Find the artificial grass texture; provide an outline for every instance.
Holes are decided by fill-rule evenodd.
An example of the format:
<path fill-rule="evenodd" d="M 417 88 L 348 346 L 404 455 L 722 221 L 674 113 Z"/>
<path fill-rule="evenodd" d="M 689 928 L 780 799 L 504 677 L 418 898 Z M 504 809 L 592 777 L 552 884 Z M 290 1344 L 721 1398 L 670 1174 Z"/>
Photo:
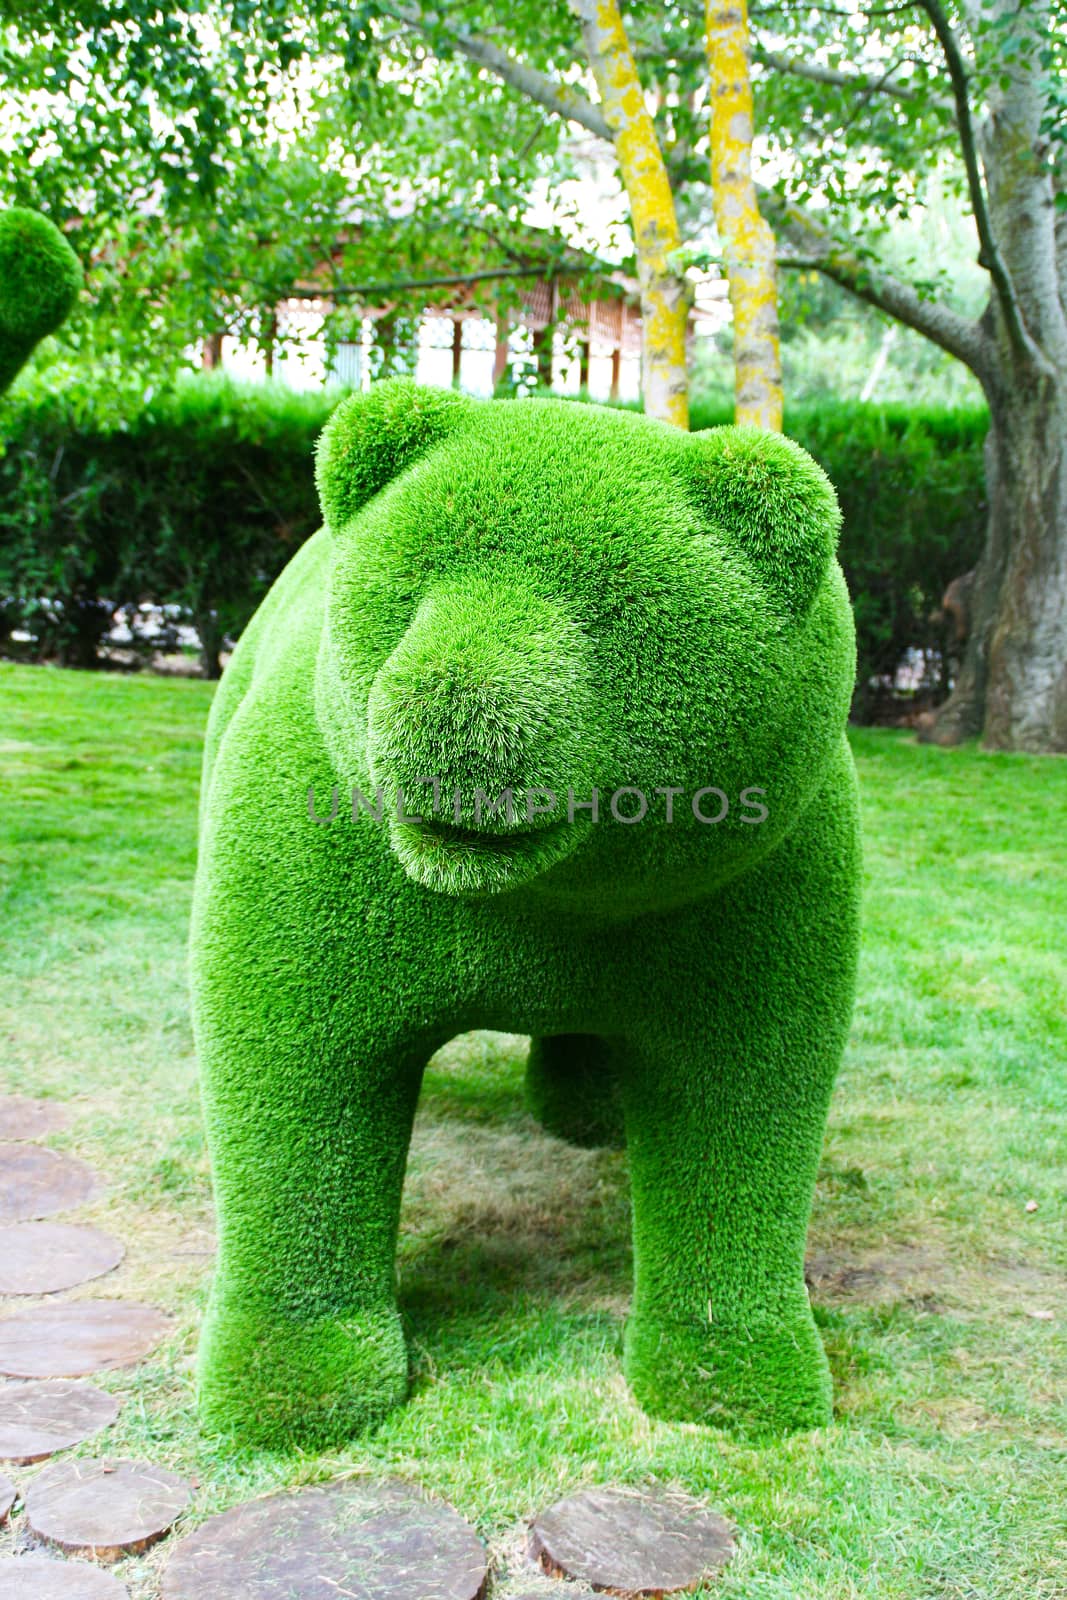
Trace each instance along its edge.
<path fill-rule="evenodd" d="M 72 1454 L 157 1461 L 199 1484 L 185 1527 L 258 1495 L 353 1474 L 404 1478 L 448 1500 L 477 1525 L 492 1551 L 494 1600 L 529 1593 L 535 1580 L 522 1560 L 524 1519 L 587 1484 L 657 1482 L 704 1498 L 739 1525 L 739 1555 L 701 1600 L 1058 1600 L 1067 1590 L 1062 1494 L 1067 1455 L 1067 1255 L 1062 1203 L 1067 1154 L 1067 785 L 1056 759 L 920 746 L 900 731 L 851 730 L 864 810 L 865 916 L 855 1024 L 832 1100 L 808 1241 L 812 1301 L 835 1381 L 834 1424 L 753 1447 L 724 1432 L 647 1418 L 620 1378 L 621 1331 L 631 1303 L 631 1219 L 625 1154 L 574 1149 L 541 1132 L 523 1109 L 526 1040 L 478 1033 L 453 1040 L 425 1071 L 404 1194 L 398 1267 L 412 1394 L 376 1431 L 326 1455 L 242 1451 L 198 1428 L 191 1367 L 212 1260 L 212 1206 L 186 994 L 185 945 L 195 853 L 197 776 L 212 684 L 173 679 L 0 666 L 0 1090 L 59 1098 L 74 1121 L 49 1142 L 89 1161 L 108 1180 L 105 1194 L 77 1220 L 99 1224 L 128 1245 L 121 1268 L 73 1297 L 148 1299 L 173 1316 L 171 1338 L 138 1367 L 93 1378 L 123 1401 L 116 1425 Z M 157 1600 L 170 1539 L 114 1568 L 133 1600 Z M 23 1538 L 19 1513 L 0 1532 L 0 1556 Z M 38 1469 L 8 1471 L 24 1490 Z"/>
<path fill-rule="evenodd" d="M 54 224 L 45 216 L 25 208 L 12 208 L 0 214 L 0 393 L 8 387 L 41 340 L 56 330 L 65 319 L 82 284 L 82 271 L 76 255 Z"/>
<path fill-rule="evenodd" d="M 547 1107 L 554 1132 L 590 1141 L 590 1073 L 600 1076 L 606 1138 L 620 1108 L 633 1187 L 635 1284 L 624 1371 L 651 1415 L 763 1432 L 814 1427 L 830 1419 L 830 1376 L 803 1282 L 803 1249 L 826 1112 L 852 1012 L 860 868 L 855 777 L 843 730 L 855 668 L 851 614 L 833 550 L 840 518 L 827 479 L 799 447 L 778 436 L 730 427 L 692 436 L 634 415 L 560 402 L 484 403 L 394 380 L 342 404 L 323 436 L 317 476 L 328 526 L 290 564 L 242 638 L 214 705 L 204 773 L 201 846 L 192 935 L 193 1008 L 219 1219 L 219 1264 L 198 1360 L 204 1423 L 259 1445 L 336 1445 L 384 1416 L 405 1391 L 408 1365 L 395 1308 L 395 1250 L 405 1164 L 424 1064 L 452 1036 L 479 1025 L 536 1037 L 530 1103 Z M 383 815 L 348 814 L 353 790 Z"/>

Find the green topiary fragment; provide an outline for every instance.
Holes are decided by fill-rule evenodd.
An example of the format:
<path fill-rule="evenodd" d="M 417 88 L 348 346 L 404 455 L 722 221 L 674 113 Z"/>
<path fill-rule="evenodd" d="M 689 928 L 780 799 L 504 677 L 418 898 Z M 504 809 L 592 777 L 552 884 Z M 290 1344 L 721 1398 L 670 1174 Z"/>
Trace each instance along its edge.
<path fill-rule="evenodd" d="M 38 213 L 18 207 L 0 214 L 0 392 L 8 388 L 39 342 L 59 327 L 68 315 L 82 283 L 82 271 L 76 255 L 52 221 Z"/>
<path fill-rule="evenodd" d="M 532 1034 L 529 1102 L 553 1133 L 585 1143 L 625 1136 L 634 1190 L 635 1295 L 624 1360 L 633 1391 L 652 1414 L 760 1432 L 814 1426 L 830 1418 L 830 1380 L 803 1284 L 804 1241 L 829 1097 L 849 1025 L 858 942 L 858 799 L 844 729 L 855 664 L 850 608 L 833 552 L 838 510 L 825 476 L 796 445 L 770 434 L 729 428 L 691 436 L 636 416 L 559 402 L 479 403 L 393 380 L 345 403 L 323 435 L 318 475 L 328 527 L 297 554 L 245 632 L 215 701 L 208 738 L 192 947 L 194 1013 L 219 1215 L 219 1268 L 199 1358 L 204 1421 L 265 1445 L 339 1442 L 382 1415 L 405 1391 L 404 1354 L 395 1305 L 394 1256 L 406 1153 L 424 1063 L 449 1037 L 478 1025 Z"/>

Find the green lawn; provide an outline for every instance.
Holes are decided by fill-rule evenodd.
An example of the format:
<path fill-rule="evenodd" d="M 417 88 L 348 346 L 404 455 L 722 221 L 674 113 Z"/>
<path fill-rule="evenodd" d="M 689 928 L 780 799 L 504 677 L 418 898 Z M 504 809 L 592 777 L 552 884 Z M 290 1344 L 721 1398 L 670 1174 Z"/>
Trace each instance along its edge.
<path fill-rule="evenodd" d="M 184 986 L 184 941 L 192 872 L 199 744 L 212 688 L 204 683 L 0 667 L 0 862 L 3 878 L 2 1089 L 59 1097 L 76 1105 L 77 1121 L 52 1143 L 81 1153 L 111 1178 L 108 1196 L 85 1213 L 129 1242 L 119 1273 L 74 1294 L 146 1297 L 174 1315 L 174 1335 L 157 1360 L 99 1380 L 126 1398 L 106 1451 L 156 1459 L 197 1479 L 196 1519 L 276 1487 L 355 1473 L 398 1473 L 447 1498 L 480 1528 L 498 1560 L 496 1596 L 516 1592 L 524 1518 L 582 1483 L 662 1481 L 704 1496 L 739 1525 L 740 1553 L 715 1593 L 750 1600 L 875 1596 L 1047 1600 L 1067 1594 L 1067 855 L 1067 763 L 936 750 L 889 731 L 856 733 L 867 829 L 866 937 L 857 1016 L 826 1142 L 810 1242 L 813 1297 L 835 1375 L 838 1419 L 829 1430 L 758 1450 L 699 1427 L 650 1423 L 627 1395 L 618 1364 L 630 1274 L 625 1158 L 571 1151 L 541 1134 L 522 1111 L 522 1040 L 482 1034 L 454 1042 L 429 1070 L 407 1186 L 399 1273 L 413 1360 L 412 1400 L 371 1438 L 324 1457 L 229 1456 L 198 1436 L 192 1414 L 191 1360 L 210 1267 L 211 1205 Z M 136 1598 L 156 1595 L 165 1546 L 117 1569 Z"/>

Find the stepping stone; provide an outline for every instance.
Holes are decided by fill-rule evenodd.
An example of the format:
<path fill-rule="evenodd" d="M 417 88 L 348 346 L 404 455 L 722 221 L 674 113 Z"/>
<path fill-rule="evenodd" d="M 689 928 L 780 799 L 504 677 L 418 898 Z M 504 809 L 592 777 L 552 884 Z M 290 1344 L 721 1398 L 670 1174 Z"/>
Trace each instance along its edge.
<path fill-rule="evenodd" d="M 27 1378 L 73 1378 L 135 1364 L 152 1351 L 168 1332 L 169 1320 L 155 1308 L 142 1303 L 117 1300 L 88 1300 L 33 1307 L 0 1320 L 0 1375 Z"/>
<path fill-rule="evenodd" d="M 3 1385 L 0 1389 L 0 1458 L 24 1465 L 40 1460 L 80 1442 L 113 1423 L 120 1411 L 120 1401 L 115 1397 L 84 1383 L 54 1380 Z"/>
<path fill-rule="evenodd" d="M 13 1095 L 0 1097 L 0 1140 L 32 1140 L 64 1129 L 69 1123 L 70 1113 L 60 1102 Z"/>
<path fill-rule="evenodd" d="M 0 1228 L 0 1295 L 40 1295 L 63 1291 L 112 1271 L 123 1259 L 125 1248 L 118 1240 L 98 1229 L 83 1225 L 43 1221 L 31 1221 Z"/>
<path fill-rule="evenodd" d="M 0 1596 L 10 1596 L 22 1600 L 129 1600 L 127 1587 L 111 1574 L 83 1562 L 58 1560 L 38 1554 L 0 1560 Z"/>
<path fill-rule="evenodd" d="M 357 1600 L 483 1600 L 487 1582 L 486 1552 L 473 1529 L 449 1506 L 426 1499 L 403 1483 L 344 1482 L 255 1500 L 209 1520 L 178 1545 L 163 1575 L 163 1600 L 334 1600 L 343 1594 Z"/>
<path fill-rule="evenodd" d="M 534 1519 L 530 1528 L 528 1551 L 548 1575 L 583 1580 L 592 1587 L 628 1597 L 660 1596 L 694 1589 L 728 1562 L 735 1548 L 731 1528 L 723 1518 L 690 1498 L 660 1490 L 642 1491 L 596 1487 L 565 1498 Z"/>
<path fill-rule="evenodd" d="M 84 1204 L 100 1192 L 100 1183 L 93 1170 L 77 1159 L 34 1144 L 0 1142 L 0 1225 L 49 1216 Z"/>
<path fill-rule="evenodd" d="M 104 1563 L 142 1552 L 166 1534 L 191 1501 L 192 1486 L 176 1474 L 153 1464 L 131 1461 L 81 1458 L 56 1463 L 43 1470 L 30 1484 L 24 1495 L 25 1520 L 32 1534 L 70 1554 L 84 1553 Z"/>
<path fill-rule="evenodd" d="M 0 1474 L 0 1527 L 6 1522 L 17 1495 L 14 1484 L 4 1476 Z"/>

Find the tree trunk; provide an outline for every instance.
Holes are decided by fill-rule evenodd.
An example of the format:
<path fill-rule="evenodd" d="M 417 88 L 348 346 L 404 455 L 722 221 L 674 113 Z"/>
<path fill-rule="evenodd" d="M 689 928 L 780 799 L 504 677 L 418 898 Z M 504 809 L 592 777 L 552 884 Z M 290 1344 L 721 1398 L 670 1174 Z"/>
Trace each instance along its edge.
<path fill-rule="evenodd" d="M 220 655 L 224 640 L 215 613 L 208 608 L 194 611 L 193 622 L 198 635 L 200 647 L 199 651 L 201 675 L 208 680 L 218 680 L 222 674 Z"/>
<path fill-rule="evenodd" d="M 669 178 L 616 0 L 570 0 L 582 26 L 583 37 L 606 120 L 612 132 L 620 173 L 630 204 L 641 291 L 642 333 L 642 392 L 646 414 L 688 429 L 688 375 L 686 341 L 691 293 L 687 280 L 671 264 L 671 254 L 680 248 L 681 241 Z"/>
<path fill-rule="evenodd" d="M 63 601 L 62 620 L 56 652 L 58 665 L 83 670 L 93 670 L 100 666 L 99 649 L 113 622 L 113 603 L 90 596 L 66 596 Z"/>
<path fill-rule="evenodd" d="M 752 175 L 753 99 L 749 67 L 750 43 L 746 0 L 706 0 L 706 47 L 710 74 L 712 183 L 716 225 L 723 251 L 733 318 L 735 389 L 735 422 L 781 432 L 783 417 L 783 396 L 779 338 L 775 237 L 760 213 Z"/>
<path fill-rule="evenodd" d="M 986 547 L 974 577 L 971 635 L 956 688 L 935 719 L 930 736 L 942 744 L 980 733 L 987 748 L 1067 754 L 1067 280 L 1062 275 L 1056 228 L 1055 180 L 1046 133 L 1051 78 L 1041 66 L 1050 26 L 1049 0 L 995 0 L 998 70 L 989 89 L 989 112 L 979 132 L 991 230 L 1011 291 L 1008 300 L 994 278 L 994 296 L 981 324 L 988 356 L 975 367 L 990 405 L 991 425 L 985 450 L 990 514 Z"/>
<path fill-rule="evenodd" d="M 975 573 L 969 638 L 957 685 L 925 737 L 943 745 L 981 734 L 988 749 L 1067 753 L 1067 374 L 1056 377 L 1029 372 L 990 386 L 991 428 L 984 447 L 990 512 L 986 546 Z"/>

